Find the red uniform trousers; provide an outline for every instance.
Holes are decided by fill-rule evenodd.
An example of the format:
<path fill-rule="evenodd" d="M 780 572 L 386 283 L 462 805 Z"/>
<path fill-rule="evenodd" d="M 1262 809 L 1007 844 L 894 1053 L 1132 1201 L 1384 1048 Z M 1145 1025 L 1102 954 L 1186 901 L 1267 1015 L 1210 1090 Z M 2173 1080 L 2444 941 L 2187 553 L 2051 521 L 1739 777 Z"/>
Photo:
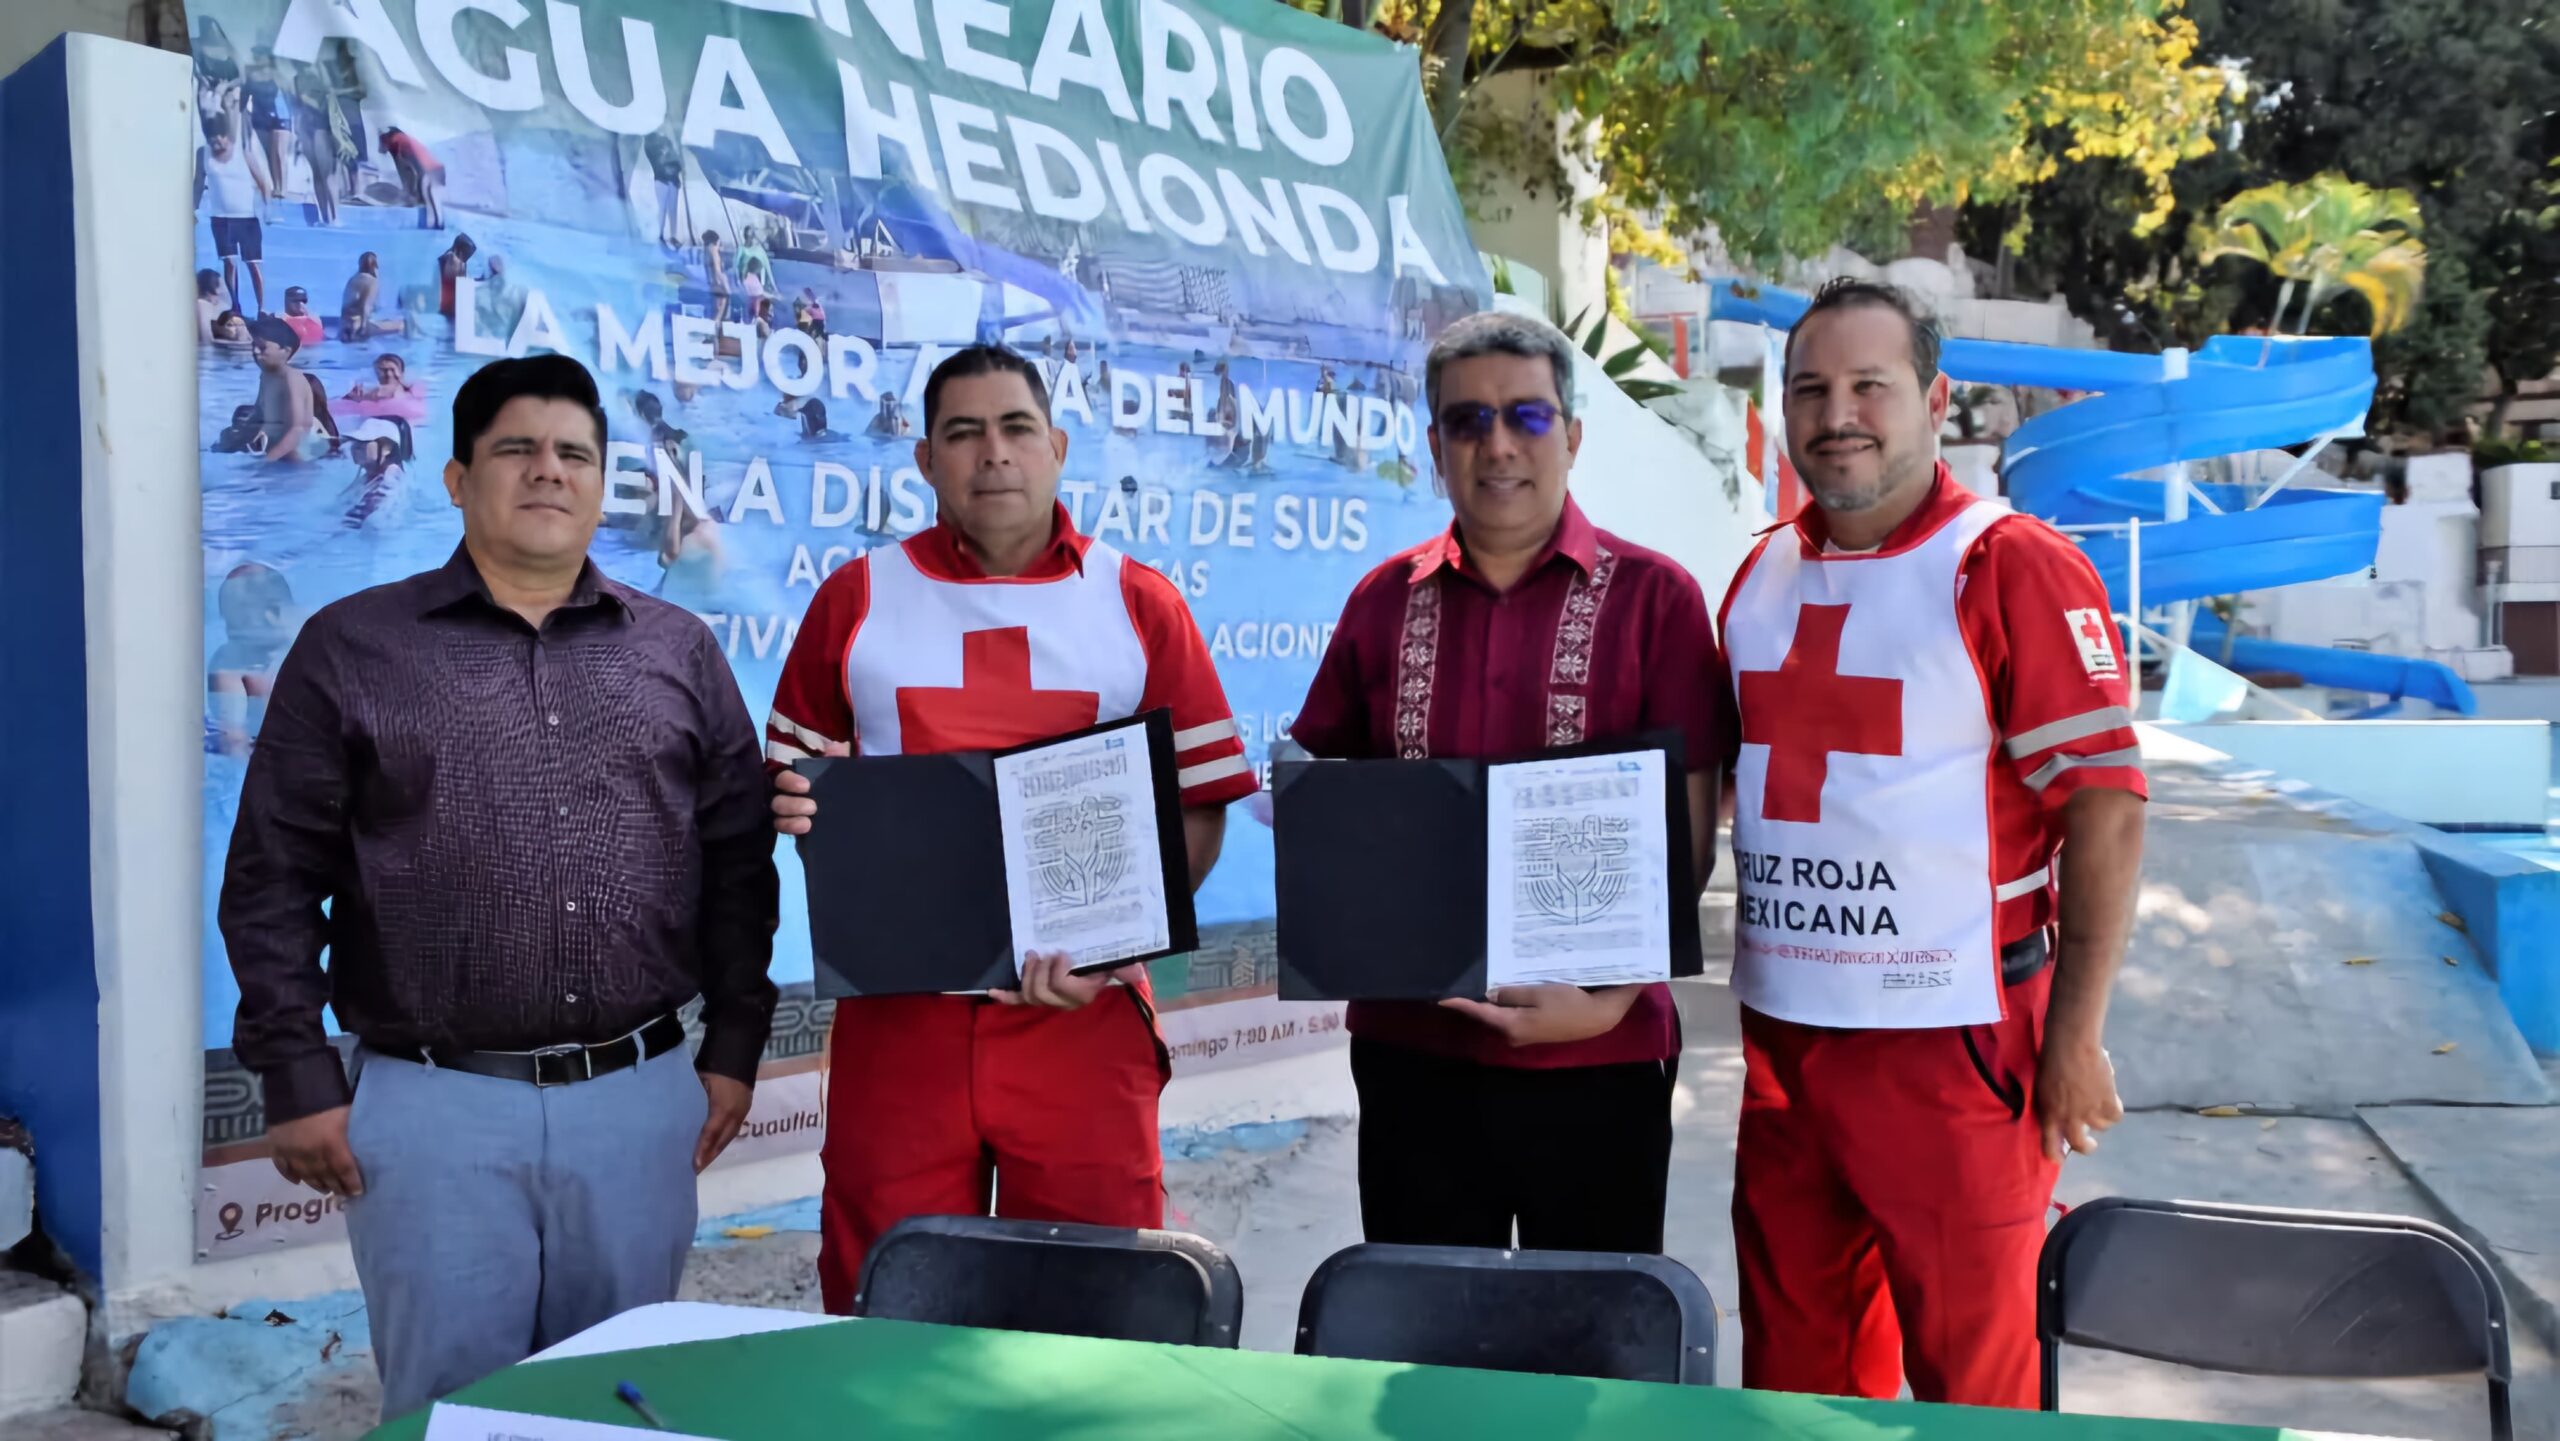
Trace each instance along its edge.
<path fill-rule="evenodd" d="M 967 996 L 910 996 L 849 999 L 838 1004 L 831 1034 L 819 1271 L 824 1307 L 833 1314 L 850 1311 L 866 1250 L 893 1224 L 915 1215 L 988 1215 L 1012 1218 L 1151 1228 L 1162 1225 L 1164 1199 L 1157 1102 L 1170 1072 L 1147 997 L 1135 986 L 1114 986 L 1079 1010 L 1006 1005 Z"/>
<path fill-rule="evenodd" d="M 2051 967 L 2007 990 L 2007 1018 L 1992 1025 L 1914 1030 L 1832 1030 L 1789 1023 L 1745 1008 L 1742 1018 L 1746 1067 L 1733 1208 L 1740 1272 L 1744 1386 L 1758 1389 L 1891 1399 L 1908 1369 L 1912 1393 L 1921 1401 L 2033 1409 L 2039 1402 L 2035 1272 L 2058 1168 L 2043 1157 L 2033 1095 L 2051 975 Z"/>

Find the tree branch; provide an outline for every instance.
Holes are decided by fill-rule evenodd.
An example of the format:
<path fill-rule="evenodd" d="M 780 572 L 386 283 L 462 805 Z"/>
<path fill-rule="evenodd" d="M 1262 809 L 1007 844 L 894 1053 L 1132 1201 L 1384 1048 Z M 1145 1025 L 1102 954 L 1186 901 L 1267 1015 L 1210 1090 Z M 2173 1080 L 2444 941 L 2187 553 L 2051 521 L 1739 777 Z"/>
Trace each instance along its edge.
<path fill-rule="evenodd" d="M 1425 33 L 1424 53 L 1436 65 L 1435 78 L 1429 104 L 1436 129 L 1445 136 L 1462 108 L 1469 85 L 1466 62 L 1472 45 L 1473 0 L 1443 0 Z"/>

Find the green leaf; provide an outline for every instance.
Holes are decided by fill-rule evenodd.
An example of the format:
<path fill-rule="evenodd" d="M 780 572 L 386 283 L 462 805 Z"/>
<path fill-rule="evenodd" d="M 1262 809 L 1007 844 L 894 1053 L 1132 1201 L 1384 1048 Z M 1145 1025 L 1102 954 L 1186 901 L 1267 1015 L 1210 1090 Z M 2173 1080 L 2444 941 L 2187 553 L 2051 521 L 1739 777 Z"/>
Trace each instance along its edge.
<path fill-rule="evenodd" d="M 1603 372 L 1614 380 L 1625 376 L 1654 352 L 1642 343 L 1629 347 L 1608 358 L 1603 364 Z"/>

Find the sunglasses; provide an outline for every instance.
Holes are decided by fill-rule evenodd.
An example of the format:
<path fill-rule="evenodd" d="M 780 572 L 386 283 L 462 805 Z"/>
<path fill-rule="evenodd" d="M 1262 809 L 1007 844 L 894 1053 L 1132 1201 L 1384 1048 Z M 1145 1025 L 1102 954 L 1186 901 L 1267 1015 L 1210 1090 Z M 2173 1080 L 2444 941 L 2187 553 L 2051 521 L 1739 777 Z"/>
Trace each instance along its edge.
<path fill-rule="evenodd" d="M 1439 429 L 1456 439 L 1471 442 L 1483 441 L 1492 434 L 1498 416 L 1513 433 L 1528 438 L 1542 438 L 1550 434 L 1561 417 L 1560 407 L 1542 400 L 1520 400 L 1498 407 L 1482 403 L 1454 403 L 1443 408 L 1438 418 Z"/>

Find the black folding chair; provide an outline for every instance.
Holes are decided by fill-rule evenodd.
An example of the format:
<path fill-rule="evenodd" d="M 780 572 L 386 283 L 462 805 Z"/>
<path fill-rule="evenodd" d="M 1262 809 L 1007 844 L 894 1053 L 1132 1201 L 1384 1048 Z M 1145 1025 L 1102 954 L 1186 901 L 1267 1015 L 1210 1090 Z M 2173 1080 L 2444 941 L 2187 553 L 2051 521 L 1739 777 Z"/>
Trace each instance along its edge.
<path fill-rule="evenodd" d="M 2107 1198 L 2072 1209 L 2051 1231 L 2042 1250 L 2038 1276 L 2043 1410 L 2058 1410 L 2060 1348 L 2066 1343 L 2226 1373 L 2310 1378 L 2375 1379 L 2474 1374 L 2486 1376 L 2493 1441 L 2511 1441 L 2510 1347 L 2505 1296 L 2486 1259 L 2466 1241 L 2431 1221 L 2397 1216 Z"/>
<path fill-rule="evenodd" d="M 1365 1244 L 1339 1251 L 1317 1268 L 1303 1294 L 1296 1345 L 1299 1354 L 1561 1375 L 1699 1385 L 1714 1384 L 1718 1311 L 1703 1282 L 1685 1266 L 1664 1256 Z"/>
<path fill-rule="evenodd" d="M 855 1315 L 972 1327 L 1228 1348 L 1239 1345 L 1242 1287 L 1233 1263 L 1218 1247 L 1198 1236 L 1174 1232 L 959 1216 L 923 1216 L 901 1221 L 880 1238 L 865 1257 L 853 1306 Z"/>

